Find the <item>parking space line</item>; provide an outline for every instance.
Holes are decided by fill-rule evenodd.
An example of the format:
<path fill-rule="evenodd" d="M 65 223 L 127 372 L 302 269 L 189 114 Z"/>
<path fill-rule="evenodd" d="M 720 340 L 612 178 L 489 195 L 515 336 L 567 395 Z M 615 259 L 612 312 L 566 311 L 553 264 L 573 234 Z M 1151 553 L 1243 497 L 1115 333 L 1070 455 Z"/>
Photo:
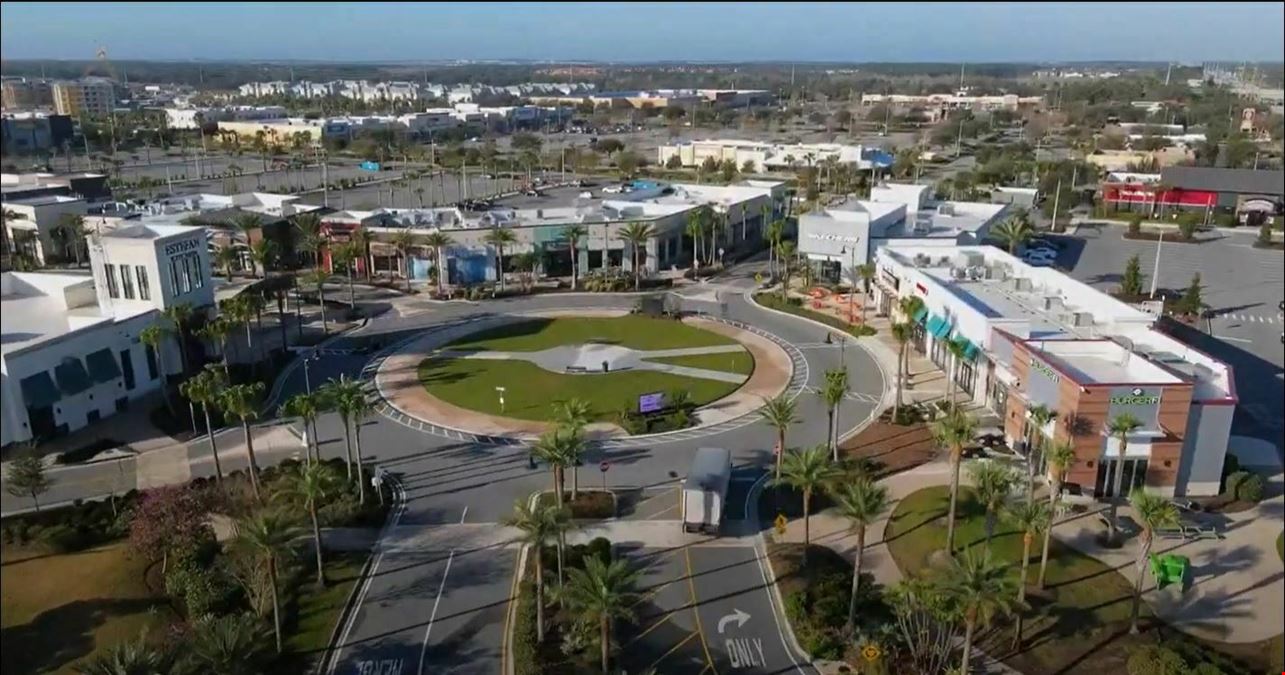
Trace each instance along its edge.
<path fill-rule="evenodd" d="M 653 662 L 646 670 L 654 670 L 657 665 L 692 639 L 698 635 L 698 632 L 693 632 L 676 644 L 668 651 Z"/>
<path fill-rule="evenodd" d="M 703 628 L 698 609 L 699 601 L 695 590 L 694 579 L 694 572 L 691 561 L 690 554 L 690 546 L 685 546 L 683 549 L 687 570 L 687 577 L 691 598 L 691 607 L 703 651 L 706 657 L 709 668 L 717 672 L 714 668 L 714 661 L 703 633 Z"/>

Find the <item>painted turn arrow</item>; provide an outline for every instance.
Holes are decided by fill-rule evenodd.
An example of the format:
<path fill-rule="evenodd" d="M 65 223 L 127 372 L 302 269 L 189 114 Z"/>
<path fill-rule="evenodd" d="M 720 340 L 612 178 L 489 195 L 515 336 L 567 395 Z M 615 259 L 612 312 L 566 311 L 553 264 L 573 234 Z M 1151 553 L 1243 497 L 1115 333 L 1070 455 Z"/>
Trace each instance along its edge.
<path fill-rule="evenodd" d="M 717 625 L 718 632 L 720 635 L 724 633 L 726 625 L 730 622 L 736 622 L 736 627 L 741 628 L 751 617 L 751 615 L 739 609 L 734 609 L 733 613 L 721 617 Z"/>

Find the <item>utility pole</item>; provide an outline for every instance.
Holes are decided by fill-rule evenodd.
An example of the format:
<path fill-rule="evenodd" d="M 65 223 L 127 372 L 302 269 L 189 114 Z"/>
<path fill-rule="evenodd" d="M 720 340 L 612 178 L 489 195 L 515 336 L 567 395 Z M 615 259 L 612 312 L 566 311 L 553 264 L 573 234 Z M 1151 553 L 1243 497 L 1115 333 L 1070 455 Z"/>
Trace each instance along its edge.
<path fill-rule="evenodd" d="M 1172 68 L 1172 62 L 1168 62 L 1167 67 L 1165 81 L 1165 85 L 1168 86 L 1170 85 L 1171 74 Z"/>
<path fill-rule="evenodd" d="M 1149 298 L 1154 299 L 1157 289 L 1160 266 L 1160 259 L 1163 240 L 1164 229 L 1162 228 L 1158 231 L 1159 237 L 1157 243 L 1156 254 L 1153 268 Z"/>
<path fill-rule="evenodd" d="M 1056 226 L 1056 222 L 1059 205 L 1060 192 L 1062 183 L 1059 178 L 1055 190 L 1055 197 L 1052 215 L 1052 224 L 1055 229 Z"/>

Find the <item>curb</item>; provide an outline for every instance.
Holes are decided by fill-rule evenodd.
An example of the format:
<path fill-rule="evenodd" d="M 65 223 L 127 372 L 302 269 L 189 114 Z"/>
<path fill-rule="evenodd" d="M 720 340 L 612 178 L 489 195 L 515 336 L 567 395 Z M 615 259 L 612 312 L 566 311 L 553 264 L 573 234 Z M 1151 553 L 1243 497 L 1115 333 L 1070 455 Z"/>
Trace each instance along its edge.
<path fill-rule="evenodd" d="M 350 625 L 359 607 L 360 599 L 366 589 L 378 557 L 375 551 L 389 531 L 400 519 L 405 507 L 405 493 L 400 481 L 395 475 L 389 475 L 395 487 L 393 494 L 393 503 L 382 527 L 369 553 L 358 577 L 332 630 L 331 634 L 321 658 L 311 672 L 320 675 L 334 672 L 341 646 L 336 644 L 340 638 L 340 634 L 350 629 Z"/>
<path fill-rule="evenodd" d="M 782 632 L 788 643 L 788 647 L 803 657 L 806 662 L 815 667 L 812 656 L 800 645 L 794 632 L 792 624 L 785 612 L 785 605 L 774 570 L 768 555 L 766 540 L 761 529 L 762 524 L 758 512 L 758 496 L 762 490 L 762 486 L 770 475 L 770 471 L 765 473 L 750 488 L 747 499 L 753 510 L 753 517 L 748 520 L 761 530 L 754 538 L 756 553 L 760 561 L 760 570 L 766 585 L 770 590 L 770 599 L 779 626 L 783 627 Z"/>

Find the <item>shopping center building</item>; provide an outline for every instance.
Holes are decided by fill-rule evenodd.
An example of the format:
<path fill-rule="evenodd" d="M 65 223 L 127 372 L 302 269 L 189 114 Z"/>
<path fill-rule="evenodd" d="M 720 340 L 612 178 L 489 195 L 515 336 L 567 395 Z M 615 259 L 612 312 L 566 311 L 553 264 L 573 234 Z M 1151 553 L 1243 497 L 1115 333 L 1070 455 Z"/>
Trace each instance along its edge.
<path fill-rule="evenodd" d="M 1110 493 L 1120 443 L 1105 432 L 1110 420 L 1126 412 L 1137 418 L 1142 426 L 1128 437 L 1124 465 L 1124 485 L 1145 485 L 1165 494 L 1195 496 L 1217 494 L 1237 398 L 1230 367 L 1155 329 L 1157 318 L 1052 269 L 1032 267 L 992 246 L 960 246 L 949 240 L 892 241 L 875 249 L 875 298 L 883 312 L 894 311 L 900 297 L 920 297 L 925 307 L 914 317 L 914 348 L 952 376 L 965 396 L 1001 417 L 1004 435 L 1012 447 L 1038 436 L 1072 442 L 1077 457 L 1066 477 L 1071 490 L 1104 497 Z M 1057 413 L 1045 429 L 1031 429 L 1026 410 L 1040 404 Z"/>

